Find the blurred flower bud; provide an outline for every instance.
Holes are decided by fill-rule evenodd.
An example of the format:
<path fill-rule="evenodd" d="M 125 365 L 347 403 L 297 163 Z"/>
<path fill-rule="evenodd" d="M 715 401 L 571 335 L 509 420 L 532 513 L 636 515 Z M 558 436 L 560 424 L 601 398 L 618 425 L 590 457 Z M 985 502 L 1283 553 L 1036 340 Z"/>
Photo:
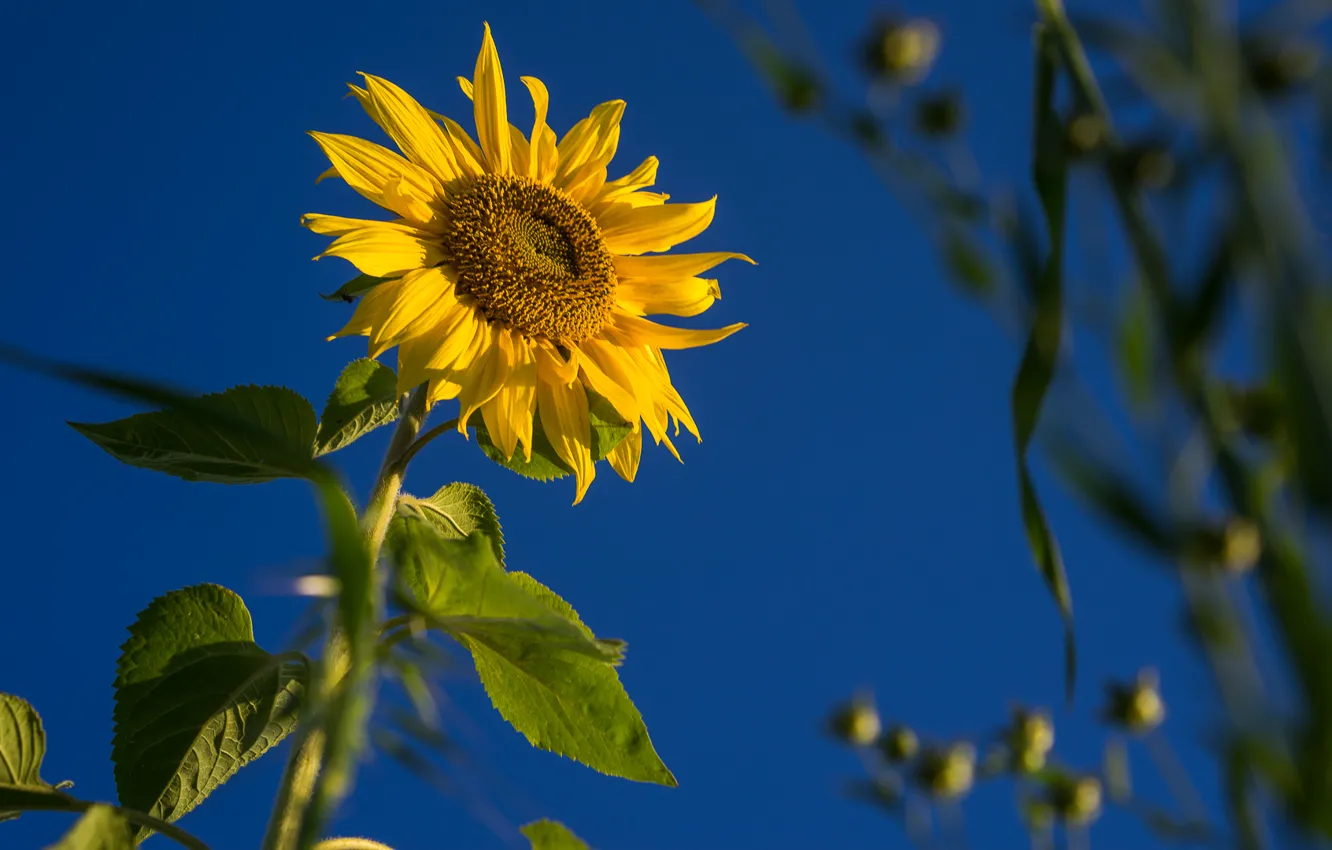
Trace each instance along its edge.
<path fill-rule="evenodd" d="M 1166 147 L 1153 143 L 1142 143 L 1127 147 L 1121 154 L 1117 166 L 1120 173 L 1135 185 L 1145 189 L 1160 189 L 1169 184 L 1175 175 L 1175 165 L 1174 158 Z"/>
<path fill-rule="evenodd" d="M 1099 115 L 1092 113 L 1080 113 L 1073 116 L 1069 121 L 1066 128 L 1066 143 L 1069 156 L 1076 159 L 1090 154 L 1098 150 L 1106 140 L 1106 124 Z"/>
<path fill-rule="evenodd" d="M 1008 748 L 1011 755 L 1011 768 L 1018 773 L 1030 773 L 1041 769 L 1045 765 L 1047 757 L 1054 744 L 1054 727 L 1048 714 L 1041 710 L 1030 711 L 1023 709 L 1016 709 L 1006 736 Z"/>
<path fill-rule="evenodd" d="M 944 747 L 930 747 L 922 750 L 915 772 L 915 780 L 934 797 L 944 799 L 954 799 L 965 795 L 971 790 L 975 777 L 976 749 L 970 742 L 957 742 Z"/>
<path fill-rule="evenodd" d="M 868 698 L 858 697 L 835 711 L 830 720 L 829 725 L 831 732 L 841 740 L 854 746 L 867 746 L 872 744 L 878 739 L 882 729 L 882 724 L 877 710 Z"/>
<path fill-rule="evenodd" d="M 949 136 L 960 128 L 964 117 L 961 97 L 952 91 L 923 98 L 917 102 L 915 109 L 915 122 L 918 129 L 922 134 L 930 136 Z"/>
<path fill-rule="evenodd" d="M 1067 823 L 1078 824 L 1086 824 L 1096 819 L 1101 814 L 1103 799 L 1102 783 L 1094 776 L 1086 775 L 1075 778 L 1061 775 L 1051 779 L 1047 787 L 1047 800 L 1056 817 Z"/>
<path fill-rule="evenodd" d="M 1162 723 L 1166 715 L 1166 706 L 1160 695 L 1158 676 L 1154 670 L 1144 668 L 1131 685 L 1112 682 L 1107 687 L 1107 703 L 1104 714 L 1108 721 L 1132 734 L 1138 735 L 1150 732 Z"/>
<path fill-rule="evenodd" d="M 924 78 L 931 68 L 939 52 L 941 40 L 940 31 L 934 23 L 926 19 L 884 20 L 873 27 L 865 45 L 864 60 L 866 68 L 872 76 L 880 77 L 892 84 L 910 85 Z"/>
<path fill-rule="evenodd" d="M 919 749 L 919 741 L 914 731 L 905 726 L 897 725 L 889 729 L 882 737 L 879 742 L 880 749 L 885 759 L 892 764 L 899 764 L 910 760 L 916 755 Z"/>
<path fill-rule="evenodd" d="M 1246 50 L 1249 75 L 1255 89 L 1262 94 L 1277 95 L 1285 93 L 1307 82 L 1317 73 L 1322 57 L 1318 45 L 1304 41 L 1292 41 L 1282 44 L 1262 44 L 1252 45 Z"/>
<path fill-rule="evenodd" d="M 1228 383 L 1225 388 L 1227 400 L 1239 425 L 1248 434 L 1259 439 L 1273 439 L 1282 421 L 1281 399 L 1276 389 L 1269 385 L 1246 386 Z"/>
<path fill-rule="evenodd" d="M 1022 817 L 1028 830 L 1035 832 L 1047 829 L 1051 826 L 1055 818 L 1055 812 L 1052 806 L 1044 800 L 1037 798 L 1029 798 L 1023 801 L 1021 808 Z"/>
<path fill-rule="evenodd" d="M 1192 530 L 1184 542 L 1184 557 L 1195 566 L 1217 569 L 1233 575 L 1240 575 L 1252 570 L 1257 563 L 1262 551 L 1261 532 L 1255 523 L 1245 517 L 1232 517 L 1224 523 L 1200 526 Z"/>

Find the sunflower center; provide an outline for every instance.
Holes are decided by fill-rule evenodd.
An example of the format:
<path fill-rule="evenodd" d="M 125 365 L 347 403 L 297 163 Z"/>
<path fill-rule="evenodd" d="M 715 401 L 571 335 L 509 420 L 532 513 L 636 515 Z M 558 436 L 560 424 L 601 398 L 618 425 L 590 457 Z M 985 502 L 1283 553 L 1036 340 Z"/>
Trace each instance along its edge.
<path fill-rule="evenodd" d="M 613 262 L 596 221 L 565 192 L 525 177 L 485 175 L 474 179 L 465 191 L 449 196 L 449 228 L 444 245 L 457 274 L 456 291 L 472 297 L 483 314 L 491 321 L 507 323 L 531 335 L 542 335 L 560 342 L 577 343 L 596 335 L 610 319 L 616 281 Z"/>

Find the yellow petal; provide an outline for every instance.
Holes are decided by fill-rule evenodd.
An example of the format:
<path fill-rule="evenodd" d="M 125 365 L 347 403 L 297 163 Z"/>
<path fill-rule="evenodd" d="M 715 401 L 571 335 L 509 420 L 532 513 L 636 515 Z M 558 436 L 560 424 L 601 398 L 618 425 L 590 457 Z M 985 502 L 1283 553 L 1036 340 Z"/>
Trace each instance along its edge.
<path fill-rule="evenodd" d="M 420 230 L 401 220 L 389 222 L 384 221 L 348 218 L 330 215 L 309 213 L 301 216 L 301 224 L 315 233 L 326 235 L 342 235 L 358 229 L 372 227 L 381 227 L 406 233 L 423 234 Z"/>
<path fill-rule="evenodd" d="M 594 338 L 580 343 L 583 354 L 594 361 L 609 379 L 632 392 L 639 415 L 647 426 L 655 441 L 660 443 L 665 433 L 665 424 L 655 412 L 655 385 L 651 377 L 636 366 L 626 349 L 608 340 Z"/>
<path fill-rule="evenodd" d="M 372 201 L 422 226 L 437 226 L 440 213 L 432 204 L 443 195 L 442 187 L 432 175 L 400 156 L 376 144 L 351 136 L 310 132 L 312 136 L 321 147 L 340 176 L 355 190 Z"/>
<path fill-rule="evenodd" d="M 351 318 L 343 327 L 328 338 L 330 340 L 340 337 L 356 335 L 369 335 L 373 329 L 387 312 L 402 285 L 402 280 L 392 280 L 380 284 L 367 291 L 357 304 Z"/>
<path fill-rule="evenodd" d="M 714 216 L 716 196 L 705 203 L 675 204 L 630 208 L 624 204 L 616 204 L 598 219 L 607 248 L 614 254 L 636 254 L 665 251 L 703 232 L 710 224 Z"/>
<path fill-rule="evenodd" d="M 555 148 L 554 135 L 547 124 L 549 100 L 548 92 L 543 82 L 536 77 L 525 76 L 520 78 L 529 91 L 533 101 L 535 117 L 530 141 L 531 151 L 526 175 L 535 180 L 542 181 L 546 180 L 545 174 L 553 174 L 555 166 L 554 155 Z"/>
<path fill-rule="evenodd" d="M 474 89 L 473 82 L 467 78 L 462 76 L 457 76 L 457 80 L 464 95 L 470 100 L 474 100 Z"/>
<path fill-rule="evenodd" d="M 366 81 L 366 88 L 379 116 L 378 122 L 409 160 L 429 170 L 445 184 L 461 175 L 446 135 L 417 101 L 399 87 L 385 79 L 362 73 Z"/>
<path fill-rule="evenodd" d="M 466 176 L 479 176 L 485 173 L 484 154 L 476 143 L 460 124 L 447 116 L 431 112 L 432 117 L 442 123 L 460 169 Z"/>
<path fill-rule="evenodd" d="M 628 174 L 616 180 L 607 182 L 596 198 L 597 202 L 609 202 L 628 194 L 654 185 L 660 161 L 654 156 L 649 156 L 636 168 Z"/>
<path fill-rule="evenodd" d="M 612 468 L 621 478 L 630 483 L 634 481 L 641 457 L 642 439 L 641 429 L 636 427 L 618 444 L 608 453 L 607 458 Z"/>
<path fill-rule="evenodd" d="M 501 350 L 498 340 L 499 329 L 487 323 L 482 326 L 484 338 L 482 351 L 467 370 L 458 374 L 455 380 L 463 386 L 459 396 L 460 412 L 458 430 L 466 436 L 466 424 L 476 410 L 494 398 L 508 377 L 511 367 L 505 352 Z"/>
<path fill-rule="evenodd" d="M 618 145 L 620 123 L 625 107 L 624 100 L 616 100 L 601 104 L 594 108 L 589 116 L 576 124 L 558 144 L 559 161 L 553 181 L 555 186 L 569 190 L 582 184 L 590 177 L 601 173 L 613 157 Z"/>
<path fill-rule="evenodd" d="M 527 340 L 517 333 L 507 332 L 513 351 L 514 365 L 509 379 L 498 395 L 505 424 L 512 430 L 514 439 L 523 447 L 526 461 L 531 462 L 533 432 L 533 423 L 536 400 L 537 369 L 533 347 Z M 504 443 L 511 458 L 513 453 L 513 442 Z M 508 439 L 502 432 L 501 439 Z"/>
<path fill-rule="evenodd" d="M 338 171 L 336 167 L 331 167 L 323 172 L 316 178 L 315 183 L 317 185 L 327 178 L 338 176 Z"/>
<path fill-rule="evenodd" d="M 715 301 L 721 297 L 717 280 L 694 277 L 670 282 L 644 281 L 620 281 L 615 289 L 615 297 L 620 306 L 636 315 L 665 314 L 687 317 L 697 315 L 709 309 Z"/>
<path fill-rule="evenodd" d="M 509 124 L 510 137 L 511 165 L 514 174 L 525 175 L 529 172 L 530 145 L 526 137 L 516 126 Z"/>
<path fill-rule="evenodd" d="M 378 277 L 391 277 L 431 267 L 443 261 L 444 255 L 442 248 L 432 235 L 419 230 L 395 228 L 392 224 L 377 223 L 376 226 L 364 227 L 346 233 L 333 242 L 319 257 L 337 256 L 346 259 L 363 273 Z"/>
<path fill-rule="evenodd" d="M 636 426 L 639 420 L 639 409 L 634 397 L 632 385 L 627 384 L 623 385 L 612 379 L 590 358 L 584 355 L 578 358 L 578 364 L 586 385 L 593 391 L 605 398 L 625 422 Z"/>
<path fill-rule="evenodd" d="M 445 318 L 432 332 L 430 338 L 435 344 L 426 361 L 425 368 L 432 371 L 441 371 L 455 367 L 460 356 L 470 348 L 476 335 L 481 331 L 481 325 L 485 322 L 470 305 L 459 305 L 463 308 L 456 311 Z"/>
<path fill-rule="evenodd" d="M 500 62 L 488 23 L 484 30 L 483 42 L 474 70 L 474 113 L 480 147 L 485 153 L 488 169 L 492 174 L 512 174 L 510 144 L 505 89 Z"/>
<path fill-rule="evenodd" d="M 443 268 L 432 268 L 417 271 L 404 276 L 395 290 L 393 299 L 383 310 L 370 335 L 370 357 L 377 357 L 389 348 L 402 342 L 425 334 L 455 312 L 458 303 L 453 293 L 453 284 Z"/>
<path fill-rule="evenodd" d="M 576 382 L 571 385 L 554 376 L 559 368 L 546 348 L 536 348 L 536 356 L 538 361 L 537 402 L 543 430 L 556 453 L 574 472 L 576 480 L 575 506 L 582 500 L 588 487 L 595 477 L 595 468 L 591 458 L 590 427 L 586 394 L 581 384 Z"/>
<path fill-rule="evenodd" d="M 630 345 L 644 345 L 669 350 L 690 348 L 713 344 L 746 327 L 745 323 L 738 323 L 717 329 L 696 330 L 668 327 L 640 318 L 621 313 L 615 313 L 612 320 L 615 329 L 620 332 Z"/>
<path fill-rule="evenodd" d="M 753 260 L 744 254 L 727 252 L 712 252 L 689 254 L 671 254 L 647 256 L 617 256 L 613 258 L 617 277 L 622 282 L 628 280 L 643 281 L 670 282 L 697 275 L 712 268 L 729 259 L 739 259 L 754 264 Z"/>

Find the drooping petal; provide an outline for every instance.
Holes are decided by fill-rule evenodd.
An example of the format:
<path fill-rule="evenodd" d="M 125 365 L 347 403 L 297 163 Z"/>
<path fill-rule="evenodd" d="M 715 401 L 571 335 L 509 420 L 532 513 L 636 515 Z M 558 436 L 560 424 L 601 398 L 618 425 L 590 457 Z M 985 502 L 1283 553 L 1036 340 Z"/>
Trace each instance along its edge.
<path fill-rule="evenodd" d="M 361 73 L 366 81 L 366 89 L 375 106 L 380 124 L 408 159 L 428 170 L 445 183 L 456 179 L 461 173 L 446 135 L 417 101 L 399 87 L 387 80 L 372 75 Z"/>
<path fill-rule="evenodd" d="M 620 306 L 635 315 L 665 314 L 686 317 L 694 316 L 706 311 L 721 297 L 718 280 L 694 277 L 670 282 L 644 281 L 620 281 L 615 289 L 615 297 Z"/>
<path fill-rule="evenodd" d="M 547 182 L 554 174 L 556 167 L 555 153 L 556 147 L 554 134 L 547 124 L 549 97 L 546 87 L 542 81 L 534 77 L 525 76 L 520 78 L 529 91 L 533 100 L 535 116 L 530 142 L 530 152 L 527 176 L 541 182 Z"/>
<path fill-rule="evenodd" d="M 593 391 L 605 398 L 625 422 L 636 425 L 640 418 L 639 409 L 633 394 L 632 386 L 628 384 L 623 385 L 610 377 L 590 358 L 582 354 L 577 360 L 585 384 Z"/>
<path fill-rule="evenodd" d="M 483 42 L 474 70 L 474 113 L 480 147 L 485 153 L 489 173 L 504 175 L 512 173 L 509 129 L 504 81 L 497 51 L 487 22 L 484 31 Z"/>
<path fill-rule="evenodd" d="M 614 471 L 624 480 L 630 483 L 634 481 L 640 461 L 642 445 L 642 433 L 641 428 L 635 427 L 626 437 L 609 452 L 607 458 Z"/>
<path fill-rule="evenodd" d="M 442 186 L 431 174 L 400 156 L 376 144 L 351 136 L 310 132 L 340 176 L 355 190 L 372 201 L 423 227 L 435 227 L 442 213 L 433 205 L 443 194 Z"/>
<path fill-rule="evenodd" d="M 333 256 L 345 258 L 363 273 L 378 277 L 391 277 L 430 267 L 443 261 L 444 253 L 437 239 L 425 232 L 408 228 L 402 228 L 389 224 L 377 224 L 348 232 L 338 238 L 317 258 Z"/>
<path fill-rule="evenodd" d="M 583 354 L 594 361 L 609 379 L 631 391 L 640 416 L 656 442 L 660 443 L 665 433 L 665 423 L 655 413 L 655 392 L 653 380 L 634 364 L 625 348 L 608 340 L 595 338 L 580 343 Z"/>
<path fill-rule="evenodd" d="M 444 268 L 421 269 L 404 276 L 395 291 L 393 300 L 388 304 L 370 334 L 370 357 L 377 357 L 389 348 L 403 341 L 422 335 L 436 326 L 452 312 L 457 304 L 452 281 Z"/>
<path fill-rule="evenodd" d="M 533 424 L 536 401 L 537 368 L 533 346 L 520 334 L 509 332 L 509 340 L 513 350 L 514 366 L 509 379 L 498 395 L 505 424 L 512 432 L 512 437 L 523 447 L 526 461 L 531 462 L 533 434 Z M 505 442 L 506 450 L 512 458 L 513 442 Z M 501 432 L 500 440 L 508 440 L 508 436 Z"/>
<path fill-rule="evenodd" d="M 654 185 L 660 161 L 654 156 L 649 156 L 636 168 L 628 174 L 613 181 L 607 181 L 596 197 L 596 202 L 610 202 L 622 196 Z"/>
<path fill-rule="evenodd" d="M 636 254 L 665 251 L 703 232 L 713 221 L 716 197 L 701 203 L 633 207 L 623 204 L 615 204 L 606 212 L 598 220 L 607 248 L 614 254 Z"/>
<path fill-rule="evenodd" d="M 643 256 L 614 256 L 614 261 L 617 279 L 622 282 L 629 280 L 659 282 L 670 282 L 694 276 L 710 269 L 729 259 L 738 259 L 754 264 L 753 260 L 744 254 L 728 252 L 712 252 L 689 254 L 670 254 Z"/>
<path fill-rule="evenodd" d="M 479 176 L 485 173 L 484 154 L 479 146 L 459 123 L 446 116 L 431 112 L 432 117 L 442 123 L 460 170 L 467 176 Z"/>
<path fill-rule="evenodd" d="M 537 348 L 537 404 L 544 433 L 557 454 L 574 472 L 576 480 L 576 495 L 573 505 L 580 503 L 596 474 L 591 455 L 590 425 L 586 393 L 580 383 L 568 384 L 558 377 L 559 366 L 545 348 Z"/>
<path fill-rule="evenodd" d="M 509 375 L 512 367 L 506 351 L 499 346 L 499 335 L 506 332 L 486 322 L 482 327 L 483 340 L 481 352 L 468 369 L 458 374 L 455 380 L 463 386 L 459 396 L 460 413 L 458 429 L 465 437 L 467 424 L 474 412 L 495 397 Z"/>
<path fill-rule="evenodd" d="M 429 356 L 425 364 L 425 368 L 434 371 L 441 371 L 455 367 L 460 356 L 469 349 L 485 320 L 477 315 L 475 309 L 467 305 L 463 305 L 463 309 L 450 316 L 436 328 L 434 335 L 436 346 Z"/>
<path fill-rule="evenodd" d="M 362 228 L 379 227 L 412 234 L 422 234 L 421 230 L 404 221 L 387 221 L 347 218 L 339 216 L 311 213 L 301 216 L 301 224 L 317 234 L 339 236 Z"/>
<path fill-rule="evenodd" d="M 660 325 L 645 319 L 616 312 L 612 319 L 614 328 L 621 333 L 630 344 L 654 347 L 667 350 L 693 348 L 713 344 L 746 327 L 746 323 L 738 323 L 717 329 L 696 330 L 676 328 Z"/>

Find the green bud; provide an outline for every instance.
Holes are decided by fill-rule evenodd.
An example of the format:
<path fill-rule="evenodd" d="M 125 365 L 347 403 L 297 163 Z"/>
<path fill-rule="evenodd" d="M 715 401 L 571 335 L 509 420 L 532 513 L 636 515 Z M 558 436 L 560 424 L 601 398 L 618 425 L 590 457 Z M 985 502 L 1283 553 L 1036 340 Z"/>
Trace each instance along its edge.
<path fill-rule="evenodd" d="M 957 131 L 963 122 L 963 108 L 960 98 L 957 94 L 949 92 L 924 98 L 917 102 L 915 109 L 915 123 L 921 133 L 931 136 L 948 136 Z"/>
<path fill-rule="evenodd" d="M 837 709 L 829 721 L 830 732 L 841 740 L 854 746 L 867 746 L 872 744 L 878 739 L 882 729 L 882 724 L 878 713 L 872 702 L 865 698 L 857 698 Z"/>
<path fill-rule="evenodd" d="M 865 43 L 864 54 L 865 65 L 870 74 L 894 84 L 910 85 L 922 79 L 930 70 L 938 54 L 941 38 L 938 26 L 926 19 L 912 19 L 903 21 L 884 21 L 873 27 Z"/>
<path fill-rule="evenodd" d="M 1056 817 L 1064 822 L 1079 825 L 1089 823 L 1099 817 L 1103 802 L 1103 791 L 1101 781 L 1094 776 L 1086 775 L 1074 778 L 1060 775 L 1051 779 L 1047 787 L 1047 800 Z"/>
<path fill-rule="evenodd" d="M 880 750 L 887 761 L 892 764 L 899 764 L 910 760 L 916 755 L 919 749 L 919 741 L 914 731 L 905 726 L 897 725 L 889 729 L 879 741 Z"/>
<path fill-rule="evenodd" d="M 1191 530 L 1184 542 L 1183 555 L 1188 562 L 1203 568 L 1218 568 L 1229 574 L 1236 575 L 1247 573 L 1256 565 L 1261 555 L 1262 547 L 1261 532 L 1255 523 L 1243 517 L 1233 517 L 1222 523 L 1198 527 Z"/>
<path fill-rule="evenodd" d="M 1160 694 L 1158 677 L 1154 670 L 1144 668 L 1131 685 L 1111 682 L 1107 687 L 1107 703 L 1104 714 L 1108 721 L 1132 734 L 1139 735 L 1152 731 L 1164 721 L 1166 714 L 1166 706 Z"/>
<path fill-rule="evenodd" d="M 970 742 L 957 742 L 944 747 L 929 747 L 922 750 L 915 771 L 915 778 L 918 784 L 932 796 L 941 799 L 955 799 L 966 795 L 971 789 L 975 780 L 976 749 Z"/>
<path fill-rule="evenodd" d="M 1011 768 L 1018 773 L 1031 773 L 1045 767 L 1047 757 L 1054 744 L 1054 727 L 1049 715 L 1042 710 L 1028 711 L 1024 709 L 1016 709 L 1006 736 L 1008 748 L 1011 755 Z"/>
<path fill-rule="evenodd" d="M 1107 128 L 1105 123 L 1099 115 L 1092 113 L 1079 113 L 1070 119 L 1065 130 L 1067 150 L 1071 157 L 1076 158 L 1088 155 L 1099 149 L 1106 140 Z"/>

